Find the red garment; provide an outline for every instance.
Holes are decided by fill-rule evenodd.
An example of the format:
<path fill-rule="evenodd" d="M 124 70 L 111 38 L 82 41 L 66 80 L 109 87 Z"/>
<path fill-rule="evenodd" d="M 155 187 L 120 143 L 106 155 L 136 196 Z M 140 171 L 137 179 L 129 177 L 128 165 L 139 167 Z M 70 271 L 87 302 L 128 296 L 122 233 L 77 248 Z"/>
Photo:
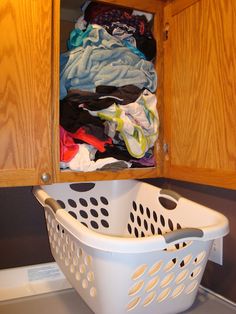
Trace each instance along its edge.
<path fill-rule="evenodd" d="M 73 138 L 71 137 L 71 133 L 67 132 L 64 128 L 60 126 L 60 161 L 67 162 L 68 162 L 73 159 L 74 155 L 75 156 L 79 149 L 79 145 L 75 143 L 74 142 Z"/>
<path fill-rule="evenodd" d="M 101 140 L 95 137 L 94 135 L 86 133 L 86 130 L 82 127 L 81 127 L 74 133 L 69 133 L 72 138 L 81 140 L 93 146 L 98 150 L 101 152 L 105 152 L 105 145 L 108 144 L 112 144 L 112 139 L 108 137 L 106 140 Z"/>

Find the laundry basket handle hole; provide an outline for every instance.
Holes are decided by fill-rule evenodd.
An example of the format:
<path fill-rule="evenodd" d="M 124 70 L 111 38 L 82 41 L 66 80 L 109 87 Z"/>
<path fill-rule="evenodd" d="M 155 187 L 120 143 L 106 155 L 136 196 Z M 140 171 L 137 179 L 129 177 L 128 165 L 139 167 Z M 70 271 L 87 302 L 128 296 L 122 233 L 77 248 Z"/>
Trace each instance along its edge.
<path fill-rule="evenodd" d="M 174 210 L 177 206 L 178 200 L 179 200 L 181 196 L 177 193 L 171 190 L 166 189 L 162 189 L 161 191 L 160 189 L 160 197 L 159 195 L 158 199 L 160 203 L 165 209 L 170 210 Z"/>

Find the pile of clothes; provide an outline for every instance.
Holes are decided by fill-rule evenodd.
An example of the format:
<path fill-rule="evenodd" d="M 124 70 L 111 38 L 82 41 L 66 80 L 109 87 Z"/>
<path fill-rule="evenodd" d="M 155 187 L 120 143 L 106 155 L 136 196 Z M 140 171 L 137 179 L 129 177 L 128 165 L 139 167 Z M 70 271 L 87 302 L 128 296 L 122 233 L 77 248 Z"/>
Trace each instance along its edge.
<path fill-rule="evenodd" d="M 78 19 L 67 43 L 68 51 L 62 54 L 60 58 L 60 167 L 64 169 L 69 168 L 74 171 L 112 170 L 134 167 L 151 167 L 155 165 L 153 150 L 154 144 L 158 136 L 159 120 L 156 107 L 157 101 L 155 94 L 157 83 L 157 77 L 153 62 L 156 54 L 156 42 L 152 35 L 150 24 L 146 16 L 131 10 L 100 3 L 86 1 L 82 8 L 83 15 Z"/>

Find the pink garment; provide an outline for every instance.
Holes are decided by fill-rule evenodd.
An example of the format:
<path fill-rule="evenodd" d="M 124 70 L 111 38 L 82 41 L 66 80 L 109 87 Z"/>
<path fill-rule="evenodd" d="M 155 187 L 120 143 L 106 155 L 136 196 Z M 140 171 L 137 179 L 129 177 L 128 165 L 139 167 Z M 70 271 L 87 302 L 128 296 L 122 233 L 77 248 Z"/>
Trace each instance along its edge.
<path fill-rule="evenodd" d="M 77 153 L 79 149 L 79 145 L 75 143 L 71 135 L 71 133 L 67 132 L 64 128 L 60 126 L 60 161 L 67 162 L 71 161 L 73 158 Z"/>

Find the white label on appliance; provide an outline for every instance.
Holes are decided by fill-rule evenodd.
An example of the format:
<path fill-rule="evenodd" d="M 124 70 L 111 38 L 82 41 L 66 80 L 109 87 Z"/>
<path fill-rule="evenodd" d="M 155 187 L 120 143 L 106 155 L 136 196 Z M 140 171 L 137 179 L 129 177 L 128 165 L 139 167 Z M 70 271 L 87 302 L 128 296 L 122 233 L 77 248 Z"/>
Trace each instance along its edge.
<path fill-rule="evenodd" d="M 49 279 L 58 279 L 62 277 L 62 274 L 60 270 L 57 266 L 41 266 L 43 267 L 32 268 L 27 270 L 28 274 L 28 279 L 29 281 L 33 281 Z"/>

